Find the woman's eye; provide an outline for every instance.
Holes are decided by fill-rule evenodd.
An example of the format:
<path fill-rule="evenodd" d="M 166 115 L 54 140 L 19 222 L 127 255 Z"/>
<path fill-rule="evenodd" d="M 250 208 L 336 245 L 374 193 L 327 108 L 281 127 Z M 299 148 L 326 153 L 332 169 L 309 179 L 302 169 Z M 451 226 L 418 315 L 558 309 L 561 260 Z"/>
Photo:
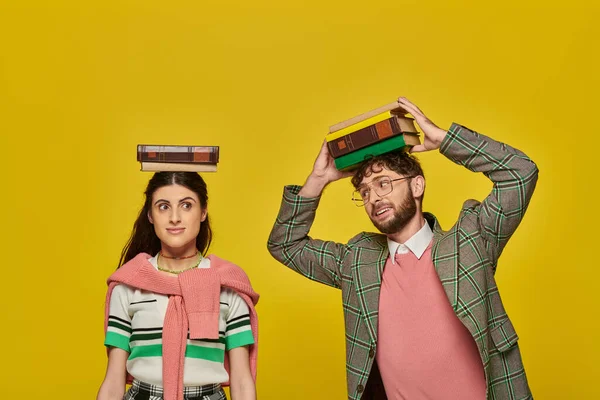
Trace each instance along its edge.
<path fill-rule="evenodd" d="M 188 202 L 184 202 L 183 204 L 182 202 L 182 207 L 185 209 L 190 209 L 192 208 L 192 204 Z"/>
<path fill-rule="evenodd" d="M 164 204 L 160 204 L 158 207 L 159 210 L 162 211 L 163 211 L 168 209 L 168 205 L 163 203 Z"/>

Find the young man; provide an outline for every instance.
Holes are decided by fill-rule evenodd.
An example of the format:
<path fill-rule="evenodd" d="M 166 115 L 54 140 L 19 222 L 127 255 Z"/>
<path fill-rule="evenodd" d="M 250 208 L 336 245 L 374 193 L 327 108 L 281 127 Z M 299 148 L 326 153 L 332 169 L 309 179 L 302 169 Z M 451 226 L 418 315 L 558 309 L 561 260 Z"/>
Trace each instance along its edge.
<path fill-rule="evenodd" d="M 268 242 L 269 252 L 280 262 L 310 279 L 341 289 L 345 316 L 348 399 L 435 400 L 532 399 L 520 354 L 517 334 L 503 307 L 494 278 L 499 255 L 522 220 L 536 185 L 538 173 L 536 165 L 522 152 L 456 124 L 446 131 L 436 126 L 410 100 L 399 98 L 400 105 L 414 117 L 424 134 L 423 144 L 412 148 L 412 152 L 438 150 L 450 160 L 475 172 L 483 172 L 493 183 L 492 192 L 481 202 L 469 200 L 465 202 L 455 225 L 448 231 L 443 231 L 433 214 L 421 211 L 426 179 L 416 158 L 405 152 L 397 152 L 373 158 L 363 163 L 355 173 L 352 182 L 356 189 L 354 200 L 362 205 L 380 234 L 362 232 L 345 244 L 312 239 L 308 236 L 323 189 L 330 183 L 350 175 L 336 170 L 333 160 L 324 144 L 304 187 L 285 186 L 281 208 Z"/>

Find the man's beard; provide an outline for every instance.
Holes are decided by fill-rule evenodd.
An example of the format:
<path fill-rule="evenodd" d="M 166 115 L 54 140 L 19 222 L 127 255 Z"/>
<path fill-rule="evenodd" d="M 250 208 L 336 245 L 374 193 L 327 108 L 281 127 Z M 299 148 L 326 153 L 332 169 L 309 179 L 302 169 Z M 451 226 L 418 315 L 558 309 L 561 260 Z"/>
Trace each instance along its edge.
<path fill-rule="evenodd" d="M 384 234 L 395 234 L 405 227 L 408 222 L 414 217 L 417 211 L 416 202 L 412 195 L 412 190 L 410 190 L 402 203 L 397 210 L 394 210 L 394 214 L 392 218 L 380 224 L 371 219 L 377 229 Z"/>

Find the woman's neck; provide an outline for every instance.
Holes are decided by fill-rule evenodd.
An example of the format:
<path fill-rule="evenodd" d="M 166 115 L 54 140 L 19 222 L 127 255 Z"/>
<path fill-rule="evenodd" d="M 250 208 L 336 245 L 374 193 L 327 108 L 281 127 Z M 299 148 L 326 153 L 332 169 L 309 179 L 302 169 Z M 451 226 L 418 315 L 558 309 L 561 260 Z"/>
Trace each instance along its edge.
<path fill-rule="evenodd" d="M 162 246 L 158 259 L 160 267 L 176 271 L 185 269 L 197 264 L 201 255 L 195 246 L 190 246 L 174 249 L 167 246 Z"/>

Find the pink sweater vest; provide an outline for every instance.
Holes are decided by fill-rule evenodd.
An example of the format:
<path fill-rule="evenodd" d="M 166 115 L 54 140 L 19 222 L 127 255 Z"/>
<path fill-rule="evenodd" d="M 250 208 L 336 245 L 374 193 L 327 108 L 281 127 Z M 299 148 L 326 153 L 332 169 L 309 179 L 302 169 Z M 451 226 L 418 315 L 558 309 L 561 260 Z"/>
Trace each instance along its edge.
<path fill-rule="evenodd" d="M 486 382 L 482 362 L 475 342 L 470 333 L 455 314 L 444 291 L 432 261 L 430 244 L 420 260 L 411 252 L 396 255 L 394 265 L 388 257 L 383 274 L 379 305 L 378 344 L 376 357 L 388 399 L 393 400 L 407 399 L 412 400 L 430 399 L 443 400 L 484 400 L 486 396 Z"/>

